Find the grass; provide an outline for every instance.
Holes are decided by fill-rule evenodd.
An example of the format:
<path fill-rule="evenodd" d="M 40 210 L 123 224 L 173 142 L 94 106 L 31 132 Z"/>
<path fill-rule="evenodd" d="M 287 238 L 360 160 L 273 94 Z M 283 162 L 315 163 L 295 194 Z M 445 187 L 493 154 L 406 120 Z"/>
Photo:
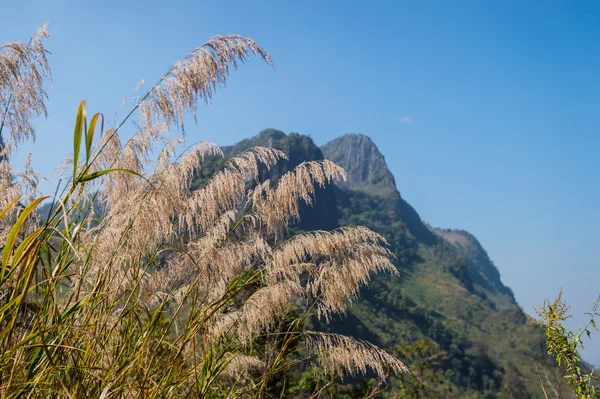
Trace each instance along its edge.
<path fill-rule="evenodd" d="M 284 240 L 288 225 L 298 219 L 300 202 L 312 204 L 316 188 L 344 176 L 343 170 L 329 161 L 304 162 L 273 183 L 259 180 L 259 170 L 271 168 L 286 155 L 276 150 L 256 146 L 226 161 L 196 191 L 189 188 L 205 157 L 223 156 L 217 145 L 202 142 L 181 151 L 179 139 L 166 136 L 182 126 L 184 112 L 195 112 L 198 101 L 207 100 L 224 81 L 231 67 L 253 55 L 271 64 L 269 54 L 248 38 L 221 35 L 198 47 L 157 81 L 115 128 L 104 129 L 104 117 L 98 113 L 88 119 L 85 101 L 80 103 L 75 120 L 72 154 L 55 196 L 40 196 L 36 189 L 37 175 L 28 168 L 24 174 L 15 174 L 7 159 L 22 140 L 33 135 L 28 119 L 11 118 L 17 111 L 30 118 L 45 112 L 43 81 L 21 88 L 37 68 L 46 69 L 45 50 L 38 39 L 14 52 L 10 46 L 0 51 L 0 61 L 14 66 L 12 75 L 0 76 L 0 92 L 26 90 L 19 96 L 0 96 L 0 107 L 5 109 L 0 137 L 8 137 L 0 161 L 0 243 L 0 396 L 7 397 L 129 398 L 134 397 L 265 397 L 271 395 L 273 381 L 290 368 L 316 363 L 330 376 L 374 374 L 380 379 L 407 370 L 401 362 L 372 344 L 344 336 L 303 330 L 304 321 L 314 314 L 326 324 L 334 315 L 343 314 L 348 303 L 374 272 L 395 272 L 385 240 L 368 229 L 360 227 L 302 233 Z M 126 141 L 122 132 L 128 121 L 135 121 L 136 130 Z M 316 397 L 323 388 L 314 386 Z"/>

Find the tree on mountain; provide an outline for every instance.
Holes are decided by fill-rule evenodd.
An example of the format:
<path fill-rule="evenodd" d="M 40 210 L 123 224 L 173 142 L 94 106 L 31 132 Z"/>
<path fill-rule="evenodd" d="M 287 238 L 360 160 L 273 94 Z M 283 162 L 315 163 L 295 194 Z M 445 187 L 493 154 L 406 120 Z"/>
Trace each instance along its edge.
<path fill-rule="evenodd" d="M 422 339 L 411 344 L 403 345 L 397 348 L 398 355 L 405 360 L 410 370 L 409 373 L 398 376 L 398 382 L 400 386 L 400 394 L 399 398 L 419 399 L 424 398 L 445 398 L 453 395 L 452 394 L 446 382 L 447 377 L 452 379 L 452 375 L 445 375 L 442 368 L 442 363 L 448 355 L 430 340 Z"/>

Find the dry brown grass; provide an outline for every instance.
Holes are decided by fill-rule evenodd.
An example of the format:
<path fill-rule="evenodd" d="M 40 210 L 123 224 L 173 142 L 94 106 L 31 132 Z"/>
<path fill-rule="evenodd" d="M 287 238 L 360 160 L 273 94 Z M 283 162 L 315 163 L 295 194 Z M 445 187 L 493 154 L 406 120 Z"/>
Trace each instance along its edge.
<path fill-rule="evenodd" d="M 0 178 L 4 227 L 0 297 L 0 391 L 3 397 L 31 396 L 84 397 L 245 397 L 265 395 L 271 377 L 291 365 L 290 355 L 319 360 L 325 371 L 333 374 L 374 372 L 378 378 L 406 370 L 402 363 L 373 345 L 347 337 L 302 331 L 303 319 L 315 312 L 326 323 L 334 314 L 343 314 L 347 305 L 368 282 L 371 274 L 383 271 L 395 273 L 384 239 L 364 227 L 305 233 L 282 241 L 289 223 L 299 219 L 299 204 L 313 202 L 315 185 L 324 186 L 336 178 L 345 178 L 342 169 L 328 161 L 303 163 L 275 184 L 259 181 L 259 168 L 270 168 L 286 156 L 278 150 L 256 147 L 229 160 L 196 192 L 189 189 L 194 172 L 203 166 L 204 155 L 223 156 L 215 144 L 204 142 L 181 151 L 181 140 L 166 137 L 183 125 L 184 113 L 195 111 L 198 100 L 209 100 L 215 89 L 224 83 L 231 67 L 253 55 L 271 63 L 269 55 L 253 41 L 239 36 L 222 36 L 211 39 L 175 65 L 139 101 L 121 124 L 99 136 L 101 115 L 95 114 L 88 123 L 84 102 L 78 110 L 74 134 L 74 153 L 64 170 L 63 181 L 69 181 L 60 197 L 45 200 L 52 202 L 49 218 L 41 223 L 27 223 L 44 197 L 36 198 L 34 175 L 14 176 L 5 156 L 0 162 L 4 171 Z M 49 74 L 40 38 L 47 36 L 44 29 L 27 45 L 11 45 L 0 62 L 13 68 L 0 70 L 0 90 L 26 91 L 16 96 L 0 96 L 0 107 L 10 109 L 5 115 L 11 146 L 35 133 L 28 120 L 45 112 L 43 82 Z M 136 117 L 139 110 L 139 129 L 125 142 L 121 136 L 125 120 Z M 295 354 L 292 342 L 308 337 L 309 351 Z M 300 315 L 289 321 L 291 302 L 300 307 Z M 266 337 L 271 346 L 255 345 Z"/>

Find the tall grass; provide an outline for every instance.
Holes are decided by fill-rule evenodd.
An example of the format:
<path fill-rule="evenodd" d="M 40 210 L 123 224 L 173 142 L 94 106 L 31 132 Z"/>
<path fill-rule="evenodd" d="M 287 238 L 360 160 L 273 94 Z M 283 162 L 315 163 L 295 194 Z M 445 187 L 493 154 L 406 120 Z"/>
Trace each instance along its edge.
<path fill-rule="evenodd" d="M 272 377 L 301 361 L 318 363 L 325 373 L 337 375 L 371 373 L 382 380 L 390 373 L 406 371 L 403 363 L 369 343 L 342 336 L 303 330 L 304 320 L 313 313 L 324 322 L 343 313 L 373 272 L 396 272 L 383 238 L 363 227 L 311 232 L 288 237 L 286 227 L 298 220 L 300 202 L 313 203 L 315 186 L 324 186 L 345 175 L 342 169 L 328 161 L 303 163 L 274 183 L 259 180 L 261 168 L 270 168 L 286 156 L 278 150 L 256 147 L 227 161 L 196 191 L 189 190 L 192 178 L 203 166 L 204 157 L 223 157 L 218 145 L 202 142 L 182 150 L 180 139 L 167 137 L 181 130 L 185 113 L 194 113 L 199 100 L 209 101 L 213 92 L 225 82 L 231 67 L 253 55 L 271 64 L 270 56 L 252 40 L 239 36 L 216 36 L 176 64 L 136 102 L 129 114 L 114 128 L 104 129 L 104 117 L 97 113 L 88 120 L 85 101 L 76 112 L 72 154 L 65 164 L 61 186 L 54 197 L 36 194 L 37 175 L 29 169 L 16 175 L 7 161 L 11 151 L 24 139 L 35 137 L 30 118 L 45 114 L 44 81 L 50 77 L 41 38 L 48 37 L 44 27 L 28 45 L 6 45 L 0 52 L 0 106 L 3 110 L 0 132 L 6 139 L 0 163 L 0 238 L 2 243 L 0 278 L 0 394 L 4 397 L 264 397 Z M 126 142 L 121 136 L 126 122 L 134 122 L 135 131 Z"/>

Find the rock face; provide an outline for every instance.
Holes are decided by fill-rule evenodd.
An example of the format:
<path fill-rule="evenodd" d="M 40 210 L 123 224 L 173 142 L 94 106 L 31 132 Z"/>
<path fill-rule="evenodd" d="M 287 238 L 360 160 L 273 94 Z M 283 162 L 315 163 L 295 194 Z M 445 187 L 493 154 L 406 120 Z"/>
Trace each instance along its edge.
<path fill-rule="evenodd" d="M 347 134 L 328 143 L 321 147 L 325 158 L 332 161 L 345 169 L 348 178 L 346 183 L 340 183 L 339 185 L 344 188 L 363 191 L 371 194 L 384 196 L 395 195 L 397 190 L 394 178 L 392 174 L 387 167 L 384 157 L 370 138 L 362 134 Z"/>
<path fill-rule="evenodd" d="M 324 157 L 342 167 L 347 173 L 347 182 L 339 181 L 335 184 L 345 192 L 345 196 L 356 197 L 360 192 L 372 197 L 369 201 L 379 201 L 388 208 L 389 218 L 393 220 L 401 220 L 404 227 L 412 237 L 424 242 L 431 243 L 436 242 L 436 237 L 423 223 L 420 217 L 411 205 L 402 199 L 396 185 L 394 177 L 388 168 L 384 157 L 370 138 L 362 134 L 347 134 L 328 143 L 321 147 Z"/>

